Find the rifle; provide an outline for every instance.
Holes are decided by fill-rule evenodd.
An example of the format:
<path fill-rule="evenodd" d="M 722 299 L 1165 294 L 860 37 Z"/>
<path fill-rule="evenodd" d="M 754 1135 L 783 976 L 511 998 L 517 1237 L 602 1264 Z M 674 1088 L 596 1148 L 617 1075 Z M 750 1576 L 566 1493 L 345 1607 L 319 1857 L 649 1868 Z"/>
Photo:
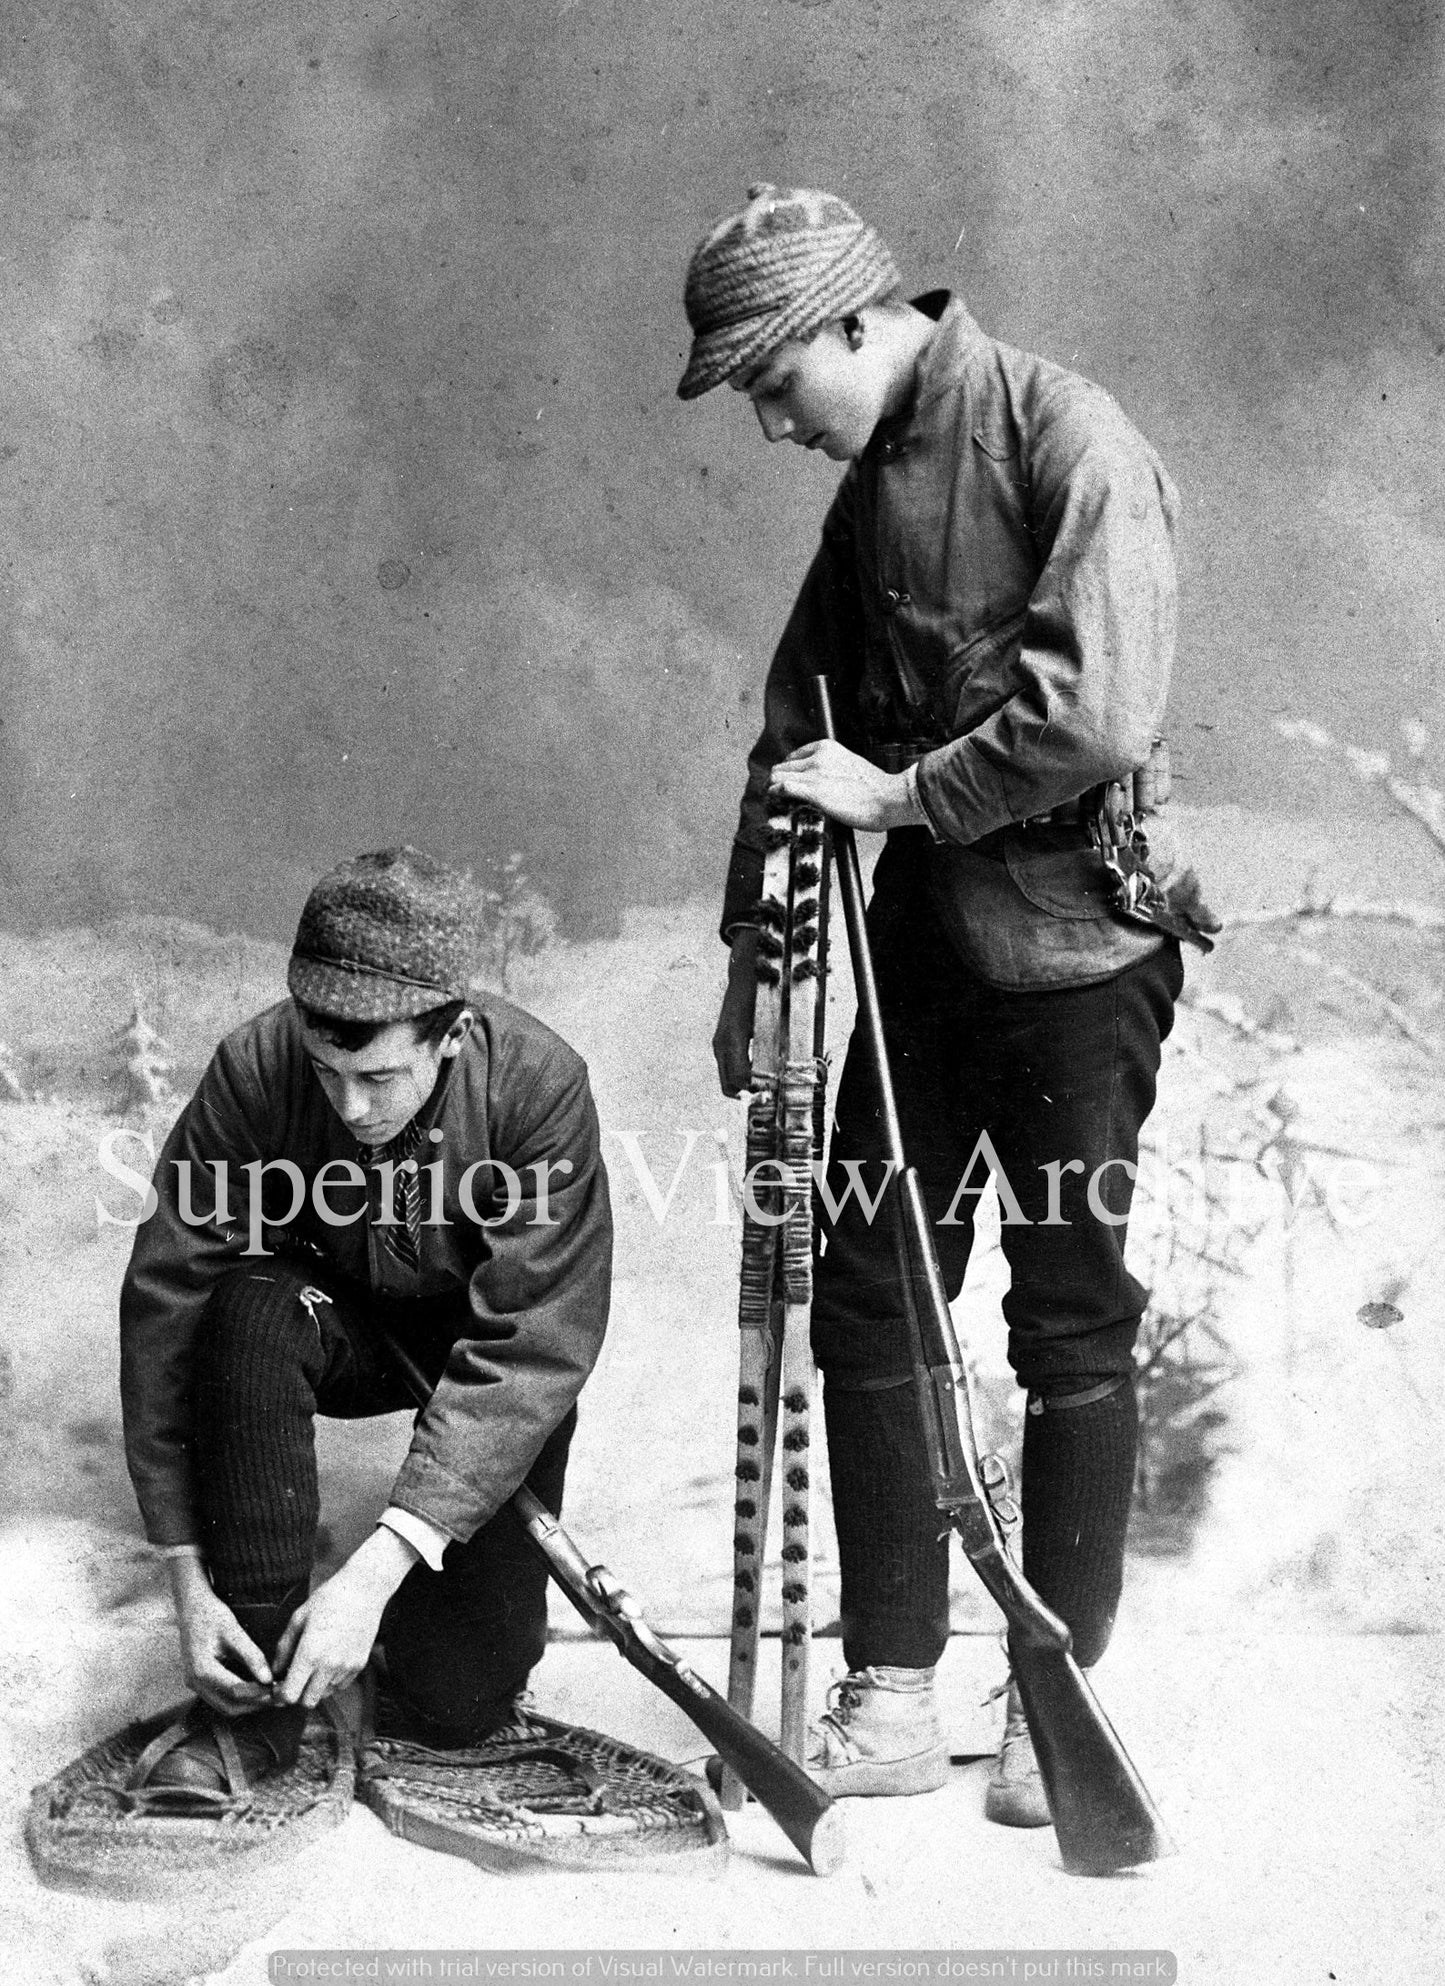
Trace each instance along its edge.
<path fill-rule="evenodd" d="M 825 1087 L 823 1036 L 826 959 L 826 875 L 823 821 L 811 807 L 781 807 L 769 817 L 757 949 L 757 997 L 747 1138 L 739 1312 L 740 1341 L 734 1519 L 734 1591 L 727 1701 L 744 1717 L 752 1717 L 761 1622 L 763 1573 L 770 1496 L 781 1409 L 782 1507 L 781 1748 L 796 1764 L 805 1764 L 811 1624 L 810 1423 L 815 1374 L 810 1344 L 813 1253 L 812 1160 L 821 1149 Z M 725 1808 L 741 1806 L 744 1792 L 735 1774 L 724 1771 L 719 1792 Z"/>
<path fill-rule="evenodd" d="M 647 1623 L 636 1600 L 604 1565 L 590 1563 L 557 1519 L 525 1485 L 513 1493 L 512 1506 L 555 1581 L 592 1629 L 612 1641 L 622 1656 L 691 1719 L 725 1763 L 764 1806 L 817 1875 L 830 1875 L 840 1866 L 845 1852 L 842 1816 L 810 1777 L 700 1678 Z M 418 1407 L 425 1408 L 434 1389 L 419 1365 L 388 1331 L 377 1333 Z"/>
<path fill-rule="evenodd" d="M 860 1021 L 874 1061 L 889 1170 L 889 1193 L 924 1438 L 936 1505 L 957 1533 L 973 1569 L 1006 1617 L 1010 1660 L 1034 1745 L 1064 1865 L 1072 1874 L 1110 1874 L 1175 1852 L 1160 1815 L 1073 1657 L 1070 1630 L 1029 1585 L 1012 1559 L 984 1479 L 973 1422 L 968 1375 L 960 1354 L 919 1178 L 905 1157 L 865 919 L 861 871 L 853 832 L 834 822 L 832 836 L 853 965 Z M 828 680 L 820 675 L 813 680 L 822 733 L 837 740 Z"/>

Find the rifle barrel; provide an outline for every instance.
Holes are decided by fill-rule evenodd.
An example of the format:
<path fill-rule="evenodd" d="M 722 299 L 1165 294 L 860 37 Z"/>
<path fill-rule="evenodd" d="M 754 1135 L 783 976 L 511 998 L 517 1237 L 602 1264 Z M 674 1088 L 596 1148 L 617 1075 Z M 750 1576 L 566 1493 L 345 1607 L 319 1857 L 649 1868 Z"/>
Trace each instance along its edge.
<path fill-rule="evenodd" d="M 835 821 L 830 825 L 854 972 L 856 999 L 878 1075 L 886 1153 L 895 1174 L 901 1174 L 905 1164 L 902 1134 L 884 1035 L 881 1009 L 867 930 L 861 868 L 854 830 Z M 824 737 L 838 741 L 829 680 L 819 675 L 813 680 Z"/>

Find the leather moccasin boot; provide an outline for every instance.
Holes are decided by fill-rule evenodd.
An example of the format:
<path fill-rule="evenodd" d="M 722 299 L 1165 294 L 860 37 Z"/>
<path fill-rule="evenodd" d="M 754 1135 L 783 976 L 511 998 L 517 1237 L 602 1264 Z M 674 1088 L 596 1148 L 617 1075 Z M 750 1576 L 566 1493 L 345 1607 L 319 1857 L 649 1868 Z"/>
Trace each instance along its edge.
<path fill-rule="evenodd" d="M 936 1790 L 948 1780 L 949 1760 L 934 1695 L 934 1669 L 872 1666 L 851 1673 L 831 1686 L 827 1711 L 809 1732 L 808 1772 L 831 1797 L 908 1795 Z"/>
<path fill-rule="evenodd" d="M 1010 1679 L 1007 1694 L 1006 1726 L 1002 1744 L 985 1792 L 984 1817 L 999 1824 L 1016 1827 L 1043 1827 L 1051 1824 L 1051 1813 L 1017 1685 Z"/>
<path fill-rule="evenodd" d="M 201 1812 L 215 1796 L 238 1796 L 269 1777 L 289 1770 L 296 1762 L 308 1713 L 304 1705 L 276 1705 L 230 1720 L 199 1705 L 188 1721 L 184 1734 L 159 1757 L 147 1774 L 146 1785 L 195 1796 Z"/>

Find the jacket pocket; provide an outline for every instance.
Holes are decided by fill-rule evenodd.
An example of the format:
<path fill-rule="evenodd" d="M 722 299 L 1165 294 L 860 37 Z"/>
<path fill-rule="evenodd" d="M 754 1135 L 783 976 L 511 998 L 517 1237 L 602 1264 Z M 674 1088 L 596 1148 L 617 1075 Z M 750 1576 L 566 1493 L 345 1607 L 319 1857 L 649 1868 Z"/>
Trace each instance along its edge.
<path fill-rule="evenodd" d="M 985 982 L 1005 990 L 1086 985 L 1105 980 L 1159 948 L 1164 941 L 1160 932 L 1130 925 L 1109 913 L 1106 880 L 1095 897 L 1085 865 L 1099 862 L 1091 848 L 1023 851 L 1021 866 L 1030 886 L 1025 891 L 1016 872 L 1012 835 L 1005 842 L 1005 861 L 988 858 L 971 846 L 939 845 L 931 850 L 929 889 L 933 907 L 953 949 L 965 966 Z"/>
<path fill-rule="evenodd" d="M 1051 846 L 1033 841 L 1029 830 L 1004 837 L 1003 854 L 1010 878 L 1027 901 L 1055 918 L 1070 920 L 1098 920 L 1111 916 L 1111 879 L 1097 851 L 1090 844 Z"/>

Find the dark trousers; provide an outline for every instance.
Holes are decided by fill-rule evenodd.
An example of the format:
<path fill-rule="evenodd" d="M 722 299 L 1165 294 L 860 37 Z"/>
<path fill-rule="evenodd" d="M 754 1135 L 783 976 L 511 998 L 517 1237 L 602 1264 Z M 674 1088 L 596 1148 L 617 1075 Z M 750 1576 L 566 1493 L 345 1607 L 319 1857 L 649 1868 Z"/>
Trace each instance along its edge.
<path fill-rule="evenodd" d="M 204 1314 L 198 1341 L 194 1402 L 194 1450 L 202 1542 L 212 1583 L 222 1600 L 252 1610 L 279 1602 L 309 1582 L 319 1511 L 314 1415 L 350 1419 L 411 1409 L 406 1385 L 381 1348 L 373 1327 L 383 1322 L 428 1374 L 439 1376 L 468 1315 L 463 1291 L 455 1303 L 385 1305 L 333 1275 L 322 1262 L 274 1256 L 233 1272 L 218 1286 Z M 496 1723 L 543 1653 L 546 1636 L 546 1571 L 509 1504 L 467 1540 L 447 1547 L 440 1574 L 418 1564 L 385 1609 L 380 1635 L 394 1692 L 441 1734 L 478 1737 Z M 575 1408 L 544 1444 L 526 1480 L 553 1512 L 560 1508 Z M 320 1291 L 332 1300 L 301 1302 L 303 1291 Z"/>
<path fill-rule="evenodd" d="M 1123 1262 L 1133 1175 L 1140 1129 L 1153 1106 L 1160 1053 L 1183 977 L 1175 941 L 1109 981 L 1076 989 L 1004 992 L 978 981 L 959 960 L 929 907 L 921 870 L 889 858 L 881 865 L 869 922 L 906 1156 L 918 1170 L 950 1299 L 961 1290 L 973 1236 L 972 1212 L 987 1173 L 981 1156 L 964 1179 L 981 1132 L 987 1133 L 1023 1221 L 1001 1227 L 1011 1281 L 1004 1303 L 1009 1358 L 1021 1385 L 1044 1404 L 1048 1430 L 1033 1427 L 1024 1458 L 1025 1571 L 1074 1629 L 1081 1659 L 1098 1658 L 1117 1603 L 1135 1440 L 1131 1352 L 1147 1293 Z M 845 1654 L 851 1668 L 878 1662 L 923 1667 L 937 1660 L 948 1635 L 948 1557 L 925 1468 L 911 1388 L 912 1358 L 887 1205 L 870 1222 L 854 1194 L 825 1231 L 814 1296 L 814 1349 L 824 1377 L 831 1475 L 840 1547 Z M 867 1044 L 855 1033 L 840 1082 L 828 1180 L 835 1204 L 846 1190 L 849 1160 L 872 1195 L 883 1177 L 881 1117 Z M 1122 1379 L 1119 1396 L 1053 1415 L 1047 1404 Z M 1067 1564 L 1041 1541 L 1069 1536 L 1075 1515 L 1083 1522 L 1082 1557 Z"/>

